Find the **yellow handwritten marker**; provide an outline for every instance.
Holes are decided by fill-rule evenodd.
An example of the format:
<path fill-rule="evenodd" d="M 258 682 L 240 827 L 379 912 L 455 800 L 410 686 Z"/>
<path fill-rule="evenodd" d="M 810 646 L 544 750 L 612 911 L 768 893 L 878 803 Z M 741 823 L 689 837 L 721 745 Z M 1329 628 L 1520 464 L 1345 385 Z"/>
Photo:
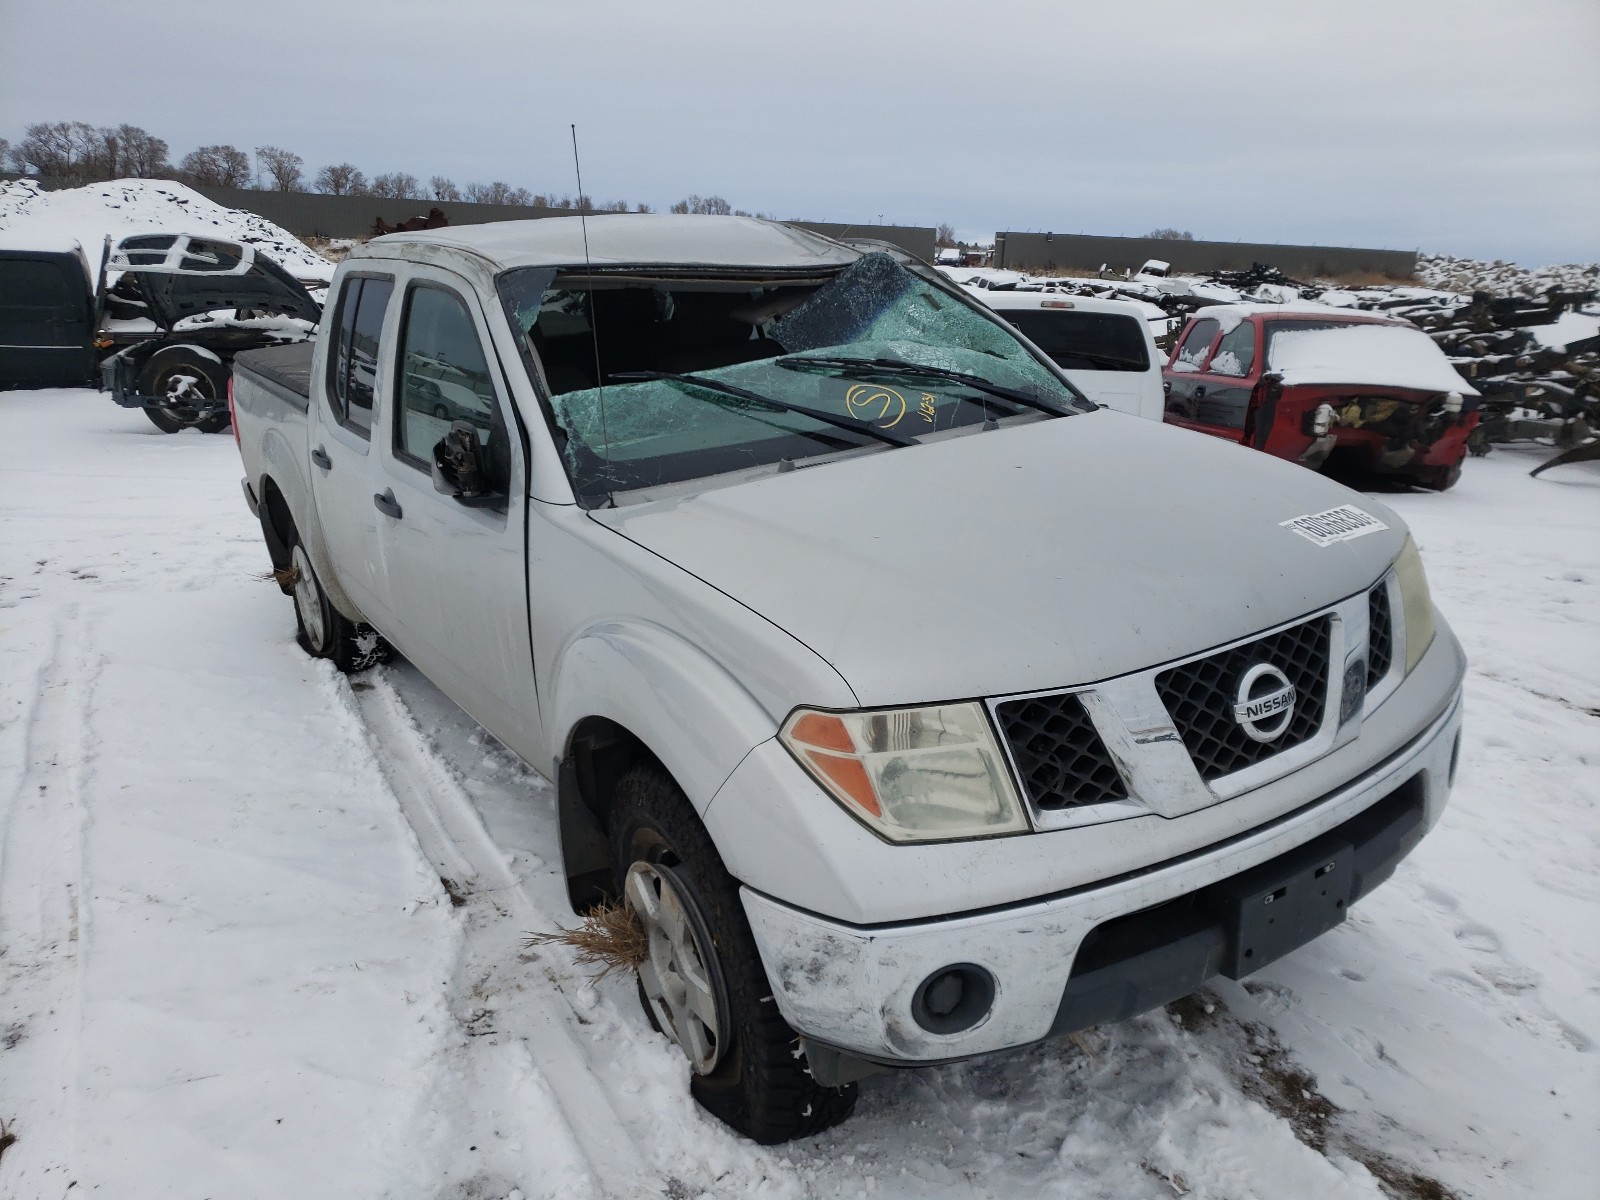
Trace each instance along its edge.
<path fill-rule="evenodd" d="M 919 408 L 919 413 L 926 422 L 934 423 L 936 415 L 936 397 L 931 394 L 922 393 Z"/>

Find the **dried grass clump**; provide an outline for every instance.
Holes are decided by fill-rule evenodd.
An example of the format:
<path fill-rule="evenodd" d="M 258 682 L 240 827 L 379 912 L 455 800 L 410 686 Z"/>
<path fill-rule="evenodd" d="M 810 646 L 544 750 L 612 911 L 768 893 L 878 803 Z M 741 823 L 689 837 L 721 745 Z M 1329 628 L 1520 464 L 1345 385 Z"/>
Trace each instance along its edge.
<path fill-rule="evenodd" d="M 578 927 L 551 933 L 533 933 L 525 935 L 524 946 L 531 947 L 559 944 L 574 948 L 578 964 L 586 966 L 602 966 L 598 979 L 603 979 L 615 971 L 633 969 L 646 959 L 648 952 L 648 936 L 637 914 L 623 901 L 605 902 L 588 912 Z"/>
<path fill-rule="evenodd" d="M 299 581 L 299 574 L 297 568 L 292 567 L 286 568 L 279 568 L 256 574 L 252 577 L 263 582 L 275 582 L 284 590 L 291 590 Z"/>

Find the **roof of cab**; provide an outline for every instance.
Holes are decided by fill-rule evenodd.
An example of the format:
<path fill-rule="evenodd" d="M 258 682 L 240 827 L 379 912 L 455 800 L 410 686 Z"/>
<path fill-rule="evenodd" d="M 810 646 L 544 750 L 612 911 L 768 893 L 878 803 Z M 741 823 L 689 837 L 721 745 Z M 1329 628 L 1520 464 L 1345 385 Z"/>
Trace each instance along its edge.
<path fill-rule="evenodd" d="M 1143 306 L 1128 300 L 1104 298 L 1057 292 L 1041 292 L 975 288 L 967 285 L 962 285 L 967 292 L 995 311 L 1038 309 L 1058 309 L 1107 314 L 1127 315 L 1149 319 L 1151 315 L 1144 310 L 1155 306 Z M 1165 316 L 1156 309 L 1156 315 Z"/>
<path fill-rule="evenodd" d="M 786 271 L 846 266 L 861 256 L 859 251 L 789 225 L 747 217 L 668 214 L 606 214 L 587 217 L 587 248 L 583 220 L 576 216 L 478 224 L 385 235 L 353 250 L 351 257 L 407 257 L 406 247 L 453 249 L 487 260 L 498 269 L 525 267 L 618 266 L 769 268 Z"/>
<path fill-rule="evenodd" d="M 1412 327 L 1410 322 L 1370 311 L 1310 303 L 1298 304 L 1282 304 L 1241 302 L 1206 306 L 1196 310 L 1192 315 L 1195 319 L 1210 318 L 1222 319 L 1225 324 L 1253 318 L 1264 318 L 1276 320 L 1299 320 L 1356 324 L 1379 324 Z"/>

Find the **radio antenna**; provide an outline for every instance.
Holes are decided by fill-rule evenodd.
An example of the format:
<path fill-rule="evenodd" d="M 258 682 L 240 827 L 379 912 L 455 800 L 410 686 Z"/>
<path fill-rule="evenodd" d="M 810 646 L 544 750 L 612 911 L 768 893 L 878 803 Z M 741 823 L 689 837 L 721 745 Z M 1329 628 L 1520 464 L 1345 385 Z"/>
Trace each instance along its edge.
<path fill-rule="evenodd" d="M 576 126 L 574 122 L 570 126 L 578 193 L 577 202 L 581 224 L 590 311 L 591 337 L 594 353 L 595 377 L 597 389 L 606 476 L 608 507 L 615 507 L 608 428 L 606 417 L 605 393 L 598 340 L 598 318 L 594 287 L 594 280 L 587 236 L 586 210 L 587 206 L 582 182 Z"/>

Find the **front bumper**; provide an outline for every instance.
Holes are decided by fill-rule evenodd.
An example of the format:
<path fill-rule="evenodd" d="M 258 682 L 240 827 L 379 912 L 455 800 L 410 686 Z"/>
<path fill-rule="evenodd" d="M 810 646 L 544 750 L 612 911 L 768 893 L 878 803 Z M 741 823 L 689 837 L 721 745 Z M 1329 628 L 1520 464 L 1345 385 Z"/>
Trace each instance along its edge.
<path fill-rule="evenodd" d="M 1146 1009 L 1188 993 L 1226 966 L 1228 931 L 1205 921 L 1176 922 L 1167 941 L 1159 928 L 1137 934 L 1133 953 L 1119 952 L 1103 934 L 1078 972 L 1073 967 L 1095 928 L 1177 901 L 1289 854 L 1334 831 L 1364 830 L 1372 835 L 1364 858 L 1359 849 L 1355 898 L 1372 890 L 1438 818 L 1448 797 L 1462 716 L 1460 691 L 1456 689 L 1444 711 L 1405 746 L 1355 780 L 1275 821 L 1196 853 L 1051 897 L 971 914 L 900 924 L 862 927 L 823 918 L 744 887 L 743 902 L 779 1008 L 792 1027 L 820 1046 L 878 1064 L 921 1065 L 1005 1049 Z M 993 976 L 995 996 L 986 1016 L 960 1033 L 934 1033 L 912 1015 L 917 990 L 930 975 L 951 964 L 973 964 Z"/>

